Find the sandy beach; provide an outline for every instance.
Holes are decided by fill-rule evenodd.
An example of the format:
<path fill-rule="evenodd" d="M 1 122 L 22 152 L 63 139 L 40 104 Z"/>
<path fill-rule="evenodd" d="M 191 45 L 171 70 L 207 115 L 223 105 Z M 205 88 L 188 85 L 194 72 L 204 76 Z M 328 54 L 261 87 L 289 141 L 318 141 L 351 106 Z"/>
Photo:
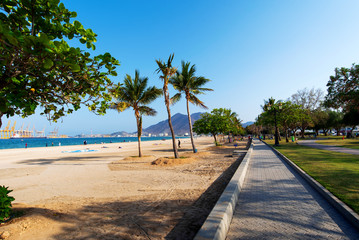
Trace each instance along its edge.
<path fill-rule="evenodd" d="M 213 138 L 202 137 L 195 140 L 198 150 L 197 154 L 191 153 L 191 146 L 190 139 L 182 139 L 180 153 L 181 158 L 177 161 L 165 157 L 173 157 L 171 140 L 142 142 L 143 158 L 137 158 L 138 151 L 136 142 L 85 145 L 79 146 L 64 146 L 22 149 L 0 150 L 0 185 L 5 185 L 14 190 L 10 195 L 15 196 L 14 210 L 23 212 L 22 216 L 0 226 L 0 234 L 6 232 L 7 239 L 156 239 L 173 238 L 177 233 L 173 229 L 180 222 L 184 215 L 223 172 L 237 160 L 230 156 L 234 146 L 215 148 L 213 142 Z M 95 150 L 96 151 L 72 153 L 74 150 Z M 244 155 L 245 142 L 241 142 L 241 147 Z M 156 164 L 151 163 L 156 160 Z"/>

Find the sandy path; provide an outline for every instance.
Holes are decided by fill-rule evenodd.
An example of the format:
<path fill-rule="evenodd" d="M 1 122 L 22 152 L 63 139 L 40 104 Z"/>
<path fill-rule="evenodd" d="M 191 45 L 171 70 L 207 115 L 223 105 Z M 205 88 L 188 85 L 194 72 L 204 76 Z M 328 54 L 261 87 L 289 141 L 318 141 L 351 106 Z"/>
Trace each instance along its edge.
<path fill-rule="evenodd" d="M 9 239 L 149 239 L 162 239 L 178 221 L 187 207 L 191 205 L 235 159 L 231 158 L 223 159 L 225 153 L 217 155 L 213 152 L 203 153 L 204 149 L 213 146 L 211 138 L 198 138 L 196 142 L 199 154 L 195 155 L 198 159 L 185 164 L 166 166 L 151 165 L 152 161 L 160 157 L 172 157 L 171 140 L 142 142 L 143 154 L 150 156 L 142 159 L 128 158 L 137 154 L 137 142 L 123 143 L 101 144 L 82 146 L 70 146 L 5 150 L 0 150 L 0 185 L 8 186 L 14 190 L 11 195 L 15 197 L 15 209 L 23 208 L 26 213 L 23 217 L 16 219 L 10 224 L 0 227 L 0 233 L 7 230 L 10 234 Z M 190 154 L 190 139 L 181 140 L 182 148 L 179 155 Z M 77 150 L 86 148 L 98 151 L 95 152 L 69 153 L 62 152 Z"/>

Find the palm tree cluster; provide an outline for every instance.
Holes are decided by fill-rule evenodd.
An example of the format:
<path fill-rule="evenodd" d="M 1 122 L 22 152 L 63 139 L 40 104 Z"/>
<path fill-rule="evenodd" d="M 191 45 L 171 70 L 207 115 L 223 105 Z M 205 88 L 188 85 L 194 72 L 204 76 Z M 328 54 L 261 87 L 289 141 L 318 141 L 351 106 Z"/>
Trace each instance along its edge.
<path fill-rule="evenodd" d="M 156 71 L 159 74 L 163 84 L 162 90 L 154 86 L 148 87 L 148 77 L 140 77 L 139 71 L 136 70 L 134 78 L 127 74 L 123 84 L 119 83 L 113 88 L 111 90 L 112 95 L 116 98 L 116 102 L 111 105 L 111 108 L 121 112 L 129 108 L 133 109 L 135 113 L 137 129 L 139 157 L 142 157 L 141 146 L 142 122 L 142 115 L 151 116 L 156 115 L 156 111 L 148 106 L 146 106 L 162 95 L 164 96 L 165 104 L 168 115 L 168 122 L 171 133 L 174 155 L 175 159 L 179 157 L 176 142 L 175 135 L 171 119 L 170 105 L 179 101 L 183 95 L 185 96 L 191 140 L 193 152 L 196 152 L 193 136 L 191 116 L 190 117 L 189 103 L 190 103 L 203 108 L 208 108 L 196 95 L 203 94 L 207 91 L 213 91 L 212 89 L 202 87 L 211 80 L 201 76 L 196 78 L 195 74 L 196 70 L 195 65 L 191 66 L 190 62 L 186 62 L 182 61 L 182 70 L 178 71 L 172 64 L 174 54 L 171 54 L 166 62 L 161 60 L 156 60 L 158 67 Z M 170 97 L 168 89 L 169 83 L 179 92 L 172 97 Z"/>

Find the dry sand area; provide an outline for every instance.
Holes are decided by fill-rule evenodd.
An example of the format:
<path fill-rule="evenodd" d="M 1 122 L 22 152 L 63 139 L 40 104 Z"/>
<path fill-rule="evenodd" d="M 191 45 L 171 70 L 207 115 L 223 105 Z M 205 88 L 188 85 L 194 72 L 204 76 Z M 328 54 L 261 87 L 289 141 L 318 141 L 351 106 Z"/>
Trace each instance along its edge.
<path fill-rule="evenodd" d="M 15 196 L 14 211 L 23 215 L 0 225 L 0 232 L 8 239 L 163 239 L 191 239 L 203 222 L 216 201 L 219 195 L 241 160 L 231 157 L 234 148 L 232 144 L 220 147 L 214 147 L 213 138 L 204 137 L 196 139 L 198 154 L 191 153 L 190 139 L 181 139 L 180 160 L 165 158 L 173 156 L 171 140 L 142 142 L 144 158 L 137 158 L 137 142 L 56 147 L 0 150 L 0 185 L 5 185 L 14 190 L 10 195 Z M 92 152 L 69 153 L 64 151 L 80 150 L 86 148 L 98 151 Z M 241 142 L 239 147 L 245 155 L 246 142 Z"/>

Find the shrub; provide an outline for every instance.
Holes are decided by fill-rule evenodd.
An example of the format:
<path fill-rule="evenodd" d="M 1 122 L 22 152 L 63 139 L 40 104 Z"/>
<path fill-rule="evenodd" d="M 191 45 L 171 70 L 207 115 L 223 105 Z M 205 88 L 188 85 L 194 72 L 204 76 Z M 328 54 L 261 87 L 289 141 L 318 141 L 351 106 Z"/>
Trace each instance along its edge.
<path fill-rule="evenodd" d="M 13 191 L 12 190 L 8 190 L 8 187 L 2 186 L 0 186 L 0 221 L 4 221 L 8 218 L 10 217 L 11 209 L 12 205 L 11 202 L 15 200 L 15 198 L 11 196 L 8 196 L 9 193 Z"/>

